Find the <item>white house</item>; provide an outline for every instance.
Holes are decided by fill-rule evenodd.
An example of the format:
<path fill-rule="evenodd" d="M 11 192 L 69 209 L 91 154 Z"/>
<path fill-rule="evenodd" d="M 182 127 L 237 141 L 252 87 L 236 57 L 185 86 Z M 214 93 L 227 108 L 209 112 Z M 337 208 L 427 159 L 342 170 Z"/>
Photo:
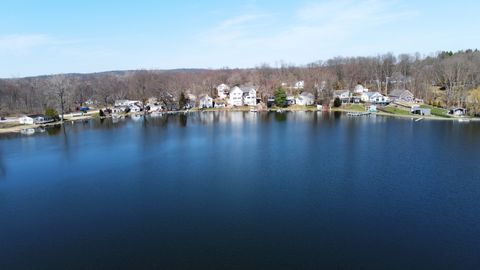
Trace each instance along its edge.
<path fill-rule="evenodd" d="M 229 105 L 234 106 L 243 106 L 243 92 L 237 85 L 230 90 L 229 97 Z"/>
<path fill-rule="evenodd" d="M 200 97 L 199 102 L 199 108 L 212 108 L 213 106 L 213 100 L 208 94 Z"/>
<path fill-rule="evenodd" d="M 364 102 L 372 103 L 377 104 L 382 104 L 389 103 L 390 101 L 390 99 L 388 97 L 384 96 L 378 92 L 366 92 L 361 95 L 361 101 Z"/>
<path fill-rule="evenodd" d="M 368 89 L 363 87 L 361 84 L 359 84 L 355 86 L 354 91 L 355 94 L 362 94 L 368 92 Z"/>
<path fill-rule="evenodd" d="M 458 107 L 453 107 L 455 108 L 450 108 L 448 114 L 455 116 L 462 116 L 466 115 L 466 109 Z"/>
<path fill-rule="evenodd" d="M 338 98 L 343 102 L 349 102 L 350 98 L 350 91 L 348 90 L 335 90 L 333 93 L 333 99 Z"/>
<path fill-rule="evenodd" d="M 194 95 L 190 93 L 189 92 L 186 96 L 187 101 L 185 106 L 187 109 L 194 108 L 196 104 L 197 97 Z"/>
<path fill-rule="evenodd" d="M 295 96 L 291 95 L 289 95 L 286 97 L 286 101 L 288 106 L 296 104 L 296 100 Z"/>
<path fill-rule="evenodd" d="M 251 106 L 256 106 L 257 104 L 257 100 L 256 89 L 252 87 L 242 87 L 241 89 L 243 93 L 243 101 L 244 105 Z"/>
<path fill-rule="evenodd" d="M 116 100 L 115 103 L 115 107 L 120 107 L 125 106 L 130 107 L 128 106 L 136 105 L 141 106 L 142 104 L 142 102 L 141 101 L 129 100 Z"/>
<path fill-rule="evenodd" d="M 127 107 L 130 109 L 130 112 L 136 113 L 141 111 L 141 108 L 139 106 L 135 105 L 131 105 Z"/>
<path fill-rule="evenodd" d="M 23 116 L 18 119 L 19 124 L 27 125 L 31 125 L 34 124 L 34 119 L 31 117 L 27 116 Z"/>
<path fill-rule="evenodd" d="M 149 112 L 161 112 L 163 109 L 161 105 L 150 105 Z"/>
<path fill-rule="evenodd" d="M 230 90 L 230 87 L 228 85 L 224 84 L 220 84 L 217 88 L 216 87 L 217 91 L 218 98 L 223 99 L 227 98 Z"/>
<path fill-rule="evenodd" d="M 119 106 L 121 107 L 115 107 L 111 109 L 111 112 L 114 113 L 118 114 L 119 113 L 124 113 L 127 109 L 129 107 L 123 106 Z"/>
<path fill-rule="evenodd" d="M 304 89 L 305 82 L 303 81 L 299 81 L 295 83 L 293 87 L 295 89 L 299 90 Z"/>
<path fill-rule="evenodd" d="M 308 106 L 313 105 L 315 100 L 314 101 L 314 96 L 312 93 L 306 92 L 302 92 L 296 99 L 296 104 L 303 106 Z"/>
<path fill-rule="evenodd" d="M 410 102 L 414 102 L 415 99 L 413 94 L 410 91 L 406 90 L 394 90 L 388 95 L 391 100 L 394 101 L 401 101 Z"/>

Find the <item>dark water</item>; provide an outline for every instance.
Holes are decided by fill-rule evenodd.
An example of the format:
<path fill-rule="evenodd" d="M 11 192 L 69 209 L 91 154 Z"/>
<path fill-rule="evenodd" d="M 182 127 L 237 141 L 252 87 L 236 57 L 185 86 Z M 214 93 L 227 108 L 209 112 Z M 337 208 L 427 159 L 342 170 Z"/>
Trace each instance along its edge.
<path fill-rule="evenodd" d="M 0 269 L 480 269 L 480 125 L 429 121 L 416 122 L 389 118 L 349 118 L 345 116 L 298 112 L 282 114 L 224 113 L 208 113 L 152 118 L 147 121 L 124 120 L 118 123 L 94 121 L 67 125 L 30 136 L 14 135 L 0 137 Z"/>

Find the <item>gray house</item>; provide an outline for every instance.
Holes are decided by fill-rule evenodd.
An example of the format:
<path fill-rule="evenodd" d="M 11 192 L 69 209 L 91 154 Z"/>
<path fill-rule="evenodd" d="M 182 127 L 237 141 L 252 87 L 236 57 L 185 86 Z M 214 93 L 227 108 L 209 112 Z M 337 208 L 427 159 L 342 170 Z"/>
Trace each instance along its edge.
<path fill-rule="evenodd" d="M 413 93 L 412 93 L 408 90 L 394 90 L 388 95 L 391 100 L 395 102 L 396 101 L 414 102 L 415 99 Z"/>

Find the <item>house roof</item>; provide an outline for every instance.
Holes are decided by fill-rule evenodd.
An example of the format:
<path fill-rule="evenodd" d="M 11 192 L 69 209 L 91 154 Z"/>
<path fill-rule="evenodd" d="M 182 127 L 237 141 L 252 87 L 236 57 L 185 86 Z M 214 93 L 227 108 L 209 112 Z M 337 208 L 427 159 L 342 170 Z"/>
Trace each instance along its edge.
<path fill-rule="evenodd" d="M 204 100 L 208 98 L 209 99 L 213 99 L 207 94 L 202 94 L 201 96 L 200 94 L 200 98 L 199 96 L 200 100 Z"/>
<path fill-rule="evenodd" d="M 334 93 L 334 95 L 341 95 L 345 93 L 350 93 L 350 91 L 348 90 L 336 90 L 332 93 Z"/>
<path fill-rule="evenodd" d="M 369 98 L 370 98 L 376 95 L 384 96 L 378 92 L 367 92 L 363 94 L 367 95 Z"/>
<path fill-rule="evenodd" d="M 242 91 L 242 89 L 240 87 L 236 86 L 233 87 L 233 89 L 232 87 L 230 92 L 233 92 L 238 90 Z"/>
<path fill-rule="evenodd" d="M 231 88 L 227 85 L 223 83 L 219 85 L 218 84 L 217 89 L 221 89 L 221 88 L 225 89 L 229 89 Z"/>
<path fill-rule="evenodd" d="M 360 84 L 359 84 L 355 86 L 354 91 L 359 92 L 363 92 L 364 91 L 364 87 Z"/>
<path fill-rule="evenodd" d="M 244 86 L 240 88 L 244 93 L 247 93 L 251 91 L 252 90 L 256 91 L 257 90 L 253 87 L 249 86 Z"/>
<path fill-rule="evenodd" d="M 39 114 L 35 114 L 31 115 L 28 115 L 28 117 L 33 118 L 41 117 L 45 117 L 45 115 Z"/>

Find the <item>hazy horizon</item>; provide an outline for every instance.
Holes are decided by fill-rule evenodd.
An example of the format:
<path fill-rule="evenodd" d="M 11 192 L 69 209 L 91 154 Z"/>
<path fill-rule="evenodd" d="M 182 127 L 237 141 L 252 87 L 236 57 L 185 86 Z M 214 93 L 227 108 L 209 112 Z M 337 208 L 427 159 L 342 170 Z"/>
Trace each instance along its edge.
<path fill-rule="evenodd" d="M 395 54 L 408 53 L 419 53 L 423 56 L 446 50 L 453 51 L 476 48 L 480 41 L 480 30 L 472 23 L 480 4 L 472 1 L 449 3 L 402 1 L 360 0 L 324 1 L 299 1 L 284 3 L 273 1 L 247 1 L 243 3 L 219 3 L 215 1 L 196 2 L 190 1 L 163 3 L 148 1 L 122 3 L 86 1 L 74 4 L 70 3 L 23 1 L 12 1 L 6 0 L 0 13 L 0 78 L 25 77 L 64 73 L 93 73 L 123 70 L 154 69 L 164 70 L 187 69 L 251 68 L 266 63 L 276 67 L 282 62 L 290 64 L 302 65 L 335 57 L 371 56 L 391 52 Z"/>

